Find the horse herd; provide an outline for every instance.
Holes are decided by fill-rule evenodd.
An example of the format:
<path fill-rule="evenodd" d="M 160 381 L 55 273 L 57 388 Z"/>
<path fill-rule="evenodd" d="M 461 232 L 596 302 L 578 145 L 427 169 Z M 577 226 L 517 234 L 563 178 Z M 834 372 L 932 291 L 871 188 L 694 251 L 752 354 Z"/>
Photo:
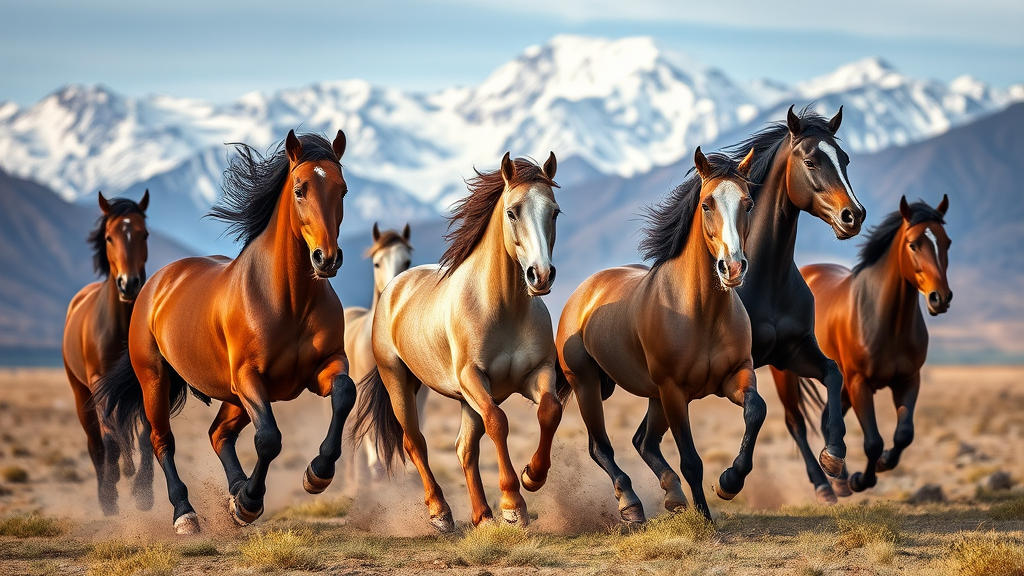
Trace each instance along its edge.
<path fill-rule="evenodd" d="M 99 501 L 105 514 L 116 514 L 120 472 L 135 476 L 131 490 L 140 510 L 152 507 L 153 453 L 166 478 L 176 533 L 196 534 L 200 524 L 175 466 L 170 417 L 182 407 L 188 391 L 207 403 L 222 401 L 208 435 L 227 476 L 231 516 L 244 525 L 262 515 L 269 464 L 281 452 L 281 435 L 270 403 L 295 398 L 306 389 L 331 400 L 332 416 L 324 441 L 303 474 L 306 492 L 323 493 L 334 477 L 346 421 L 355 407 L 353 428 L 378 478 L 398 458 L 409 457 L 422 477 L 430 523 L 442 533 L 455 529 L 450 508 L 430 468 L 421 422 L 425 387 L 462 403 L 462 421 L 455 449 L 465 472 L 474 525 L 492 519 L 479 471 L 479 442 L 486 433 L 497 447 L 501 520 L 524 526 L 530 518 L 521 490 L 538 491 L 549 477 L 552 442 L 568 398 L 574 393 L 589 435 L 589 453 L 611 480 L 623 522 L 643 523 L 646 514 L 627 474 L 616 464 L 602 406 L 617 386 L 650 402 L 632 442 L 665 491 L 664 507 L 673 513 L 689 506 L 679 478 L 660 450 L 661 440 L 671 430 L 696 510 L 711 518 L 702 485 L 703 466 L 690 433 L 688 403 L 714 393 L 742 407 L 745 429 L 736 458 L 713 487 L 727 501 L 739 493 L 753 465 L 753 451 L 767 408 L 757 389 L 754 368 L 769 365 L 785 409 L 786 425 L 800 449 L 819 501 L 826 503 L 875 485 L 877 472 L 893 469 L 913 437 L 913 416 L 928 339 L 917 295 L 921 292 L 932 315 L 947 311 L 952 296 L 946 277 L 949 239 L 943 227 L 947 198 L 936 207 L 905 201 L 870 232 L 854 270 L 827 264 L 796 268 L 793 257 L 800 211 L 825 220 L 840 240 L 858 235 L 867 214 L 847 181 L 848 157 L 836 140 L 843 109 L 830 119 L 790 108 L 786 122 L 773 123 L 722 153 L 705 155 L 698 146 L 691 175 L 648 212 L 639 251 L 652 266 L 630 265 L 599 271 L 575 289 L 554 328 L 543 299 L 557 277 L 552 257 L 557 216 L 555 153 L 541 165 L 505 154 L 497 171 L 477 172 L 450 219 L 449 244 L 438 265 L 410 268 L 410 229 L 373 232 L 374 297 L 371 309 L 344 308 L 329 282 L 343 263 L 337 241 L 347 187 L 340 163 L 347 139 L 289 133 L 282 146 L 266 157 L 243 144 L 225 172 L 223 197 L 211 212 L 244 247 L 235 259 L 217 256 L 182 259 L 145 278 L 147 192 L 140 201 L 98 198 L 103 214 L 90 238 L 97 273 L 106 278 L 84 288 L 70 303 L 64 337 L 64 361 L 97 475 Z M 515 392 L 538 404 L 539 446 L 520 474 L 513 466 L 507 444 L 509 422 L 499 404 Z M 892 448 L 885 450 L 873 413 L 873 392 L 889 386 L 899 417 Z M 852 406 L 865 433 L 866 470 L 847 473 L 844 415 Z M 255 428 L 256 465 L 248 476 L 235 453 L 237 435 L 251 422 Z M 810 402 L 819 404 L 825 447 L 816 459 L 806 440 Z M 131 458 L 136 440 L 144 455 L 137 471 Z M 824 400 L 811 378 L 825 384 Z"/>

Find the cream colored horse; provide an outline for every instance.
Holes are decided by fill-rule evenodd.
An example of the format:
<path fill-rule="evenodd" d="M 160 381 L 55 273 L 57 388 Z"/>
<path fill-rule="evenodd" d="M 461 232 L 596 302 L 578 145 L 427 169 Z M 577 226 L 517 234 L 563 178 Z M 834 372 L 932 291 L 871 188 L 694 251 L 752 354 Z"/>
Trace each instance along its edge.
<path fill-rule="evenodd" d="M 345 307 L 345 348 L 349 361 L 349 372 L 356 381 L 362 380 L 375 366 L 372 348 L 372 319 L 381 293 L 392 279 L 409 268 L 413 248 L 410 242 L 410 228 L 407 223 L 401 233 L 392 229 L 381 232 L 375 222 L 372 233 L 373 243 L 366 255 L 372 259 L 373 266 L 374 288 L 372 303 L 369 309 L 361 307 Z M 380 461 L 376 447 L 370 438 L 364 437 L 362 443 L 372 480 L 378 480 L 384 477 L 384 467 Z M 417 413 L 422 418 L 427 395 L 427 388 L 423 386 L 417 394 Z"/>
<path fill-rule="evenodd" d="M 556 273 L 551 261 L 558 207 L 553 194 L 556 160 L 553 152 L 542 168 L 524 159 L 511 160 L 506 152 L 499 171 L 480 173 L 468 183 L 472 194 L 458 204 L 451 222 L 460 222 L 459 228 L 447 236 L 451 243 L 438 266 L 418 266 L 396 277 L 381 294 L 373 322 L 373 349 L 378 369 L 369 376 L 357 418 L 357 430 L 365 431 L 371 423 L 386 466 L 390 465 L 401 441 L 422 477 L 431 524 L 442 533 L 455 529 L 451 511 L 428 465 L 426 443 L 419 427 L 414 395 L 421 384 L 462 403 L 462 423 L 456 446 L 466 477 L 474 525 L 492 517 L 478 468 L 479 442 L 485 431 L 495 444 L 499 467 L 502 518 L 509 523 L 526 525 L 529 517 L 507 446 L 508 420 L 498 404 L 516 391 L 537 403 L 541 433 L 538 449 L 522 473 L 523 487 L 534 492 L 545 483 L 550 465 L 551 441 L 562 416 L 562 403 L 570 390 L 563 378 L 559 378 L 550 315 L 540 296 L 549 292 Z"/>

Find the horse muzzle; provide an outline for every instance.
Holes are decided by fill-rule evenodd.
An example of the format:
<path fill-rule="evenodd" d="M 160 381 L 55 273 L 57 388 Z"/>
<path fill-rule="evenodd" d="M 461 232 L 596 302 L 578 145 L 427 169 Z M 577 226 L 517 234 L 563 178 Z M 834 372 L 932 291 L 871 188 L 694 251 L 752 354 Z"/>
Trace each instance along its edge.
<path fill-rule="evenodd" d="M 119 275 L 116 279 L 116 285 L 120 302 L 130 303 L 135 301 L 144 283 L 144 279 L 140 276 L 135 276 Z"/>
<path fill-rule="evenodd" d="M 324 250 L 317 248 L 311 252 L 311 262 L 314 273 L 319 279 L 326 279 L 336 276 L 338 270 L 341 266 L 343 261 L 343 253 L 339 248 L 334 255 L 328 255 Z"/>
<path fill-rule="evenodd" d="M 937 316 L 948 311 L 953 294 L 951 290 L 945 297 L 937 291 L 933 291 L 928 294 L 926 299 L 928 312 L 932 316 Z"/>
<path fill-rule="evenodd" d="M 716 264 L 716 269 L 722 286 L 727 289 L 737 288 L 741 286 L 745 278 L 745 274 L 748 268 L 748 262 L 745 257 L 738 260 L 733 260 L 719 259 Z"/>
<path fill-rule="evenodd" d="M 556 274 L 556 270 L 554 266 L 535 266 L 529 266 L 525 272 L 525 277 L 528 291 L 531 296 L 542 296 L 550 293 Z"/>

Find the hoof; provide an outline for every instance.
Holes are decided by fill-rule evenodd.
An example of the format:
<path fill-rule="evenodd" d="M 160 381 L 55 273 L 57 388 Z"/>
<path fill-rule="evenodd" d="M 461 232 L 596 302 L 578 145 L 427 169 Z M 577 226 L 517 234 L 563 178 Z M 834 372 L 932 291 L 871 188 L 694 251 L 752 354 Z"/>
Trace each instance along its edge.
<path fill-rule="evenodd" d="M 819 459 L 821 467 L 826 474 L 834 478 L 839 477 L 842 472 L 844 464 L 844 458 L 841 458 L 834 456 L 828 452 L 826 447 L 820 454 Z"/>
<path fill-rule="evenodd" d="M 685 495 L 681 494 L 667 495 L 664 502 L 664 507 L 668 512 L 675 513 L 679 513 L 685 511 L 688 507 L 688 503 Z"/>
<path fill-rule="evenodd" d="M 720 483 L 714 486 L 715 491 L 718 497 L 723 500 L 729 501 L 735 498 L 736 494 L 730 493 L 722 489 Z"/>
<path fill-rule="evenodd" d="M 132 494 L 135 504 L 136 509 L 140 511 L 148 511 L 152 509 L 154 502 L 154 495 L 151 486 L 139 487 L 133 485 Z"/>
<path fill-rule="evenodd" d="M 449 534 L 455 531 L 455 524 L 452 515 L 450 511 L 446 511 L 438 516 L 432 516 L 430 519 L 430 523 L 437 532 L 441 534 Z"/>
<path fill-rule="evenodd" d="M 306 492 L 310 494 L 319 494 L 325 491 L 327 487 L 331 484 L 333 478 L 321 479 L 314 473 L 310 464 L 305 471 L 303 479 L 303 486 Z"/>
<path fill-rule="evenodd" d="M 850 478 L 849 483 L 850 489 L 854 492 L 861 492 L 869 488 L 873 487 L 875 483 L 868 484 L 864 479 L 862 472 L 855 472 Z"/>
<path fill-rule="evenodd" d="M 877 462 L 875 468 L 876 473 L 886 472 L 891 470 L 896 466 L 890 466 L 888 462 L 890 453 L 887 449 L 881 457 Z"/>
<path fill-rule="evenodd" d="M 526 465 L 521 475 L 522 486 L 528 491 L 535 492 L 541 488 L 546 483 L 546 478 L 539 481 L 534 481 L 530 475 L 529 465 Z"/>
<path fill-rule="evenodd" d="M 200 527 L 197 516 L 195 512 L 188 512 L 175 520 L 173 526 L 176 534 L 181 535 L 194 535 L 200 533 Z"/>
<path fill-rule="evenodd" d="M 262 516 L 264 509 L 262 504 L 257 512 L 250 512 L 244 509 L 236 498 L 233 496 L 229 498 L 229 508 L 232 518 L 236 524 L 243 527 L 250 524 Z"/>
<path fill-rule="evenodd" d="M 526 528 L 529 522 L 529 516 L 525 507 L 518 509 L 502 509 L 502 519 L 505 523 Z"/>
<path fill-rule="evenodd" d="M 715 491 L 720 499 L 728 501 L 732 500 L 739 492 L 743 486 L 743 478 L 734 472 L 733 471 L 733 476 L 738 476 L 740 480 L 734 483 L 729 481 L 728 475 L 732 470 L 732 468 L 727 468 L 720 476 L 718 484 L 714 486 Z M 725 488 L 726 485 L 730 485 L 728 489 Z"/>
<path fill-rule="evenodd" d="M 849 479 L 841 478 L 830 478 L 829 480 L 832 488 L 836 496 L 844 498 L 850 496 L 854 493 L 850 488 Z"/>
<path fill-rule="evenodd" d="M 645 522 L 646 520 L 642 504 L 638 502 L 620 510 L 620 516 L 623 521 L 629 524 L 640 524 Z"/>
<path fill-rule="evenodd" d="M 838 501 L 837 496 L 831 485 L 826 484 L 815 487 L 815 493 L 817 502 L 821 505 L 830 506 L 835 505 Z"/>

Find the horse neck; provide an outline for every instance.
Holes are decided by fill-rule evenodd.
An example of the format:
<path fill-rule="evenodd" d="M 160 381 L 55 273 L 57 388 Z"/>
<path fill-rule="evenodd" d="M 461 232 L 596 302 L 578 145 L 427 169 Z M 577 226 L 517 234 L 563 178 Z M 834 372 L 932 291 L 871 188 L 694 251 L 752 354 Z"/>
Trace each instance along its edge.
<path fill-rule="evenodd" d="M 715 315 L 731 301 L 731 292 L 722 289 L 715 268 L 715 262 L 708 250 L 704 236 L 699 208 L 689 231 L 685 246 L 679 255 L 663 264 L 655 274 L 655 281 L 660 283 L 663 292 L 680 302 L 680 306 L 699 311 L 701 315 Z"/>
<path fill-rule="evenodd" d="M 747 284 L 763 286 L 763 280 L 770 280 L 779 275 L 788 275 L 794 258 L 796 237 L 800 209 L 790 201 L 786 174 L 789 143 L 781 145 L 765 180 L 756 194 L 754 211 L 747 243 L 749 268 L 747 275 Z"/>
<path fill-rule="evenodd" d="M 493 302 L 498 309 L 515 311 L 529 305 L 531 298 L 527 293 L 525 282 L 519 264 L 510 256 L 505 248 L 503 228 L 504 210 L 500 200 L 492 213 L 483 237 L 459 269 L 467 276 L 466 281 L 478 287 L 482 291 L 486 291 L 488 302 Z"/>
<path fill-rule="evenodd" d="M 109 273 L 101 286 L 102 297 L 97 302 L 97 313 L 101 318 L 113 320 L 110 326 L 116 330 L 122 340 L 127 340 L 128 329 L 133 308 L 133 303 L 121 301 L 116 284 L 116 279 Z"/>
<path fill-rule="evenodd" d="M 373 317 L 372 313 L 374 312 L 377 304 L 379 300 L 382 290 L 378 289 L 374 280 L 374 292 L 371 305 L 369 309 L 371 318 Z"/>
<path fill-rule="evenodd" d="M 871 316 L 880 320 L 882 333 L 897 336 L 909 333 L 921 316 L 917 288 L 905 278 L 902 272 L 900 259 L 901 253 L 900 248 L 904 242 L 904 230 L 900 229 L 885 255 L 876 262 L 860 271 L 856 276 L 854 284 L 857 295 L 856 301 L 871 308 L 872 312 Z"/>
<path fill-rule="evenodd" d="M 306 244 L 292 232 L 292 221 L 293 215 L 290 194 L 281 193 L 278 205 L 266 229 L 250 243 L 238 258 L 241 264 L 253 274 L 254 278 L 270 296 L 270 302 L 283 304 L 295 314 L 306 309 L 320 281 L 315 279 Z"/>

